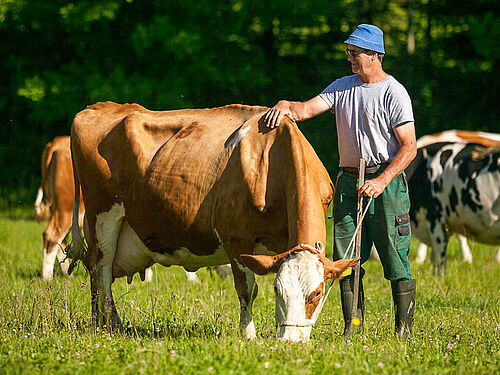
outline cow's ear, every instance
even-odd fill
[[[256,255],[244,254],[240,255],[240,260],[242,264],[243,264],[255,273],[259,275],[263,275],[267,274],[271,272],[277,272],[281,265],[285,257],[289,253],[283,253],[275,256],[261,255]]]
[[[359,262],[361,258],[359,257],[355,259],[344,259],[336,261],[332,261],[326,258],[326,262],[324,262],[325,268],[325,279],[341,279],[344,277],[343,274],[347,269],[352,268]]]

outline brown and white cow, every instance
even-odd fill
[[[236,289],[240,302],[240,331],[245,338],[256,338],[256,333],[252,315],[252,305],[257,293],[254,273],[278,272],[275,280],[277,336],[292,341],[307,340],[325,299],[327,280],[340,278],[343,271],[357,263],[358,259],[333,262],[325,257],[323,245],[326,236],[325,212],[332,198],[332,183],[326,170],[311,146],[294,123],[285,118],[283,126],[272,130],[263,125],[262,117],[268,108],[233,105],[210,109],[192,109],[168,111],[150,111],[137,104],[122,105],[108,102],[94,104],[77,114],[73,122],[71,138],[77,188],[81,186],[86,205],[85,235],[87,242],[85,246],[74,218],[73,227],[74,246],[67,254],[75,260],[82,259],[90,274],[93,318],[99,323],[107,322],[111,327],[122,327],[113,300],[111,286],[115,278],[132,275],[157,262],[165,266],[177,264],[191,271],[204,266],[231,263]],[[75,195],[74,212],[77,211],[79,195]]]
[[[467,143],[477,144],[488,147],[496,146],[500,145],[500,134],[484,132],[460,130],[448,130],[443,132],[422,136],[417,141],[417,148],[421,148],[428,145],[440,142],[450,142],[462,144],[469,144]],[[472,253],[468,244],[467,239],[462,233],[456,233],[461,249],[463,260],[468,263],[472,263]],[[420,264],[424,263],[427,255],[427,244],[421,239],[417,252],[415,261]],[[500,248],[499,248],[495,258],[496,262],[500,262]],[[418,225],[416,222],[412,223],[414,227]]]
[[[49,280],[53,278],[54,265],[56,257],[64,274],[68,274],[68,264],[64,251],[66,244],[66,238],[70,230],[74,195],[74,184],[69,135],[55,138],[44,147],[41,162],[42,180],[35,204],[35,219],[40,220],[49,220],[43,234],[42,280]],[[79,214],[83,215],[83,200],[79,206]]]

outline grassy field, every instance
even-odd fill
[[[399,374],[491,374],[500,372],[500,265],[493,262],[495,251],[493,247],[471,244],[474,258],[473,265],[462,263],[457,241],[452,241],[449,252],[447,275],[440,281],[433,276],[430,262],[420,266],[412,262],[412,270],[417,282],[417,304],[414,334],[405,342],[393,337],[393,310],[389,282],[383,279],[380,263],[371,259],[366,265],[367,273],[365,277],[366,313],[365,333],[347,341],[341,336],[343,326],[338,287],[334,287],[313,332],[310,343],[294,344],[278,342],[274,339],[274,294],[272,288],[272,276],[258,277],[259,293],[254,305],[254,317],[259,338],[249,343],[238,336],[239,305],[231,279],[221,280],[216,274],[204,269],[198,271],[200,284],[187,283],[182,268],[154,266],[154,282],[142,284],[137,274],[130,286],[124,278],[115,281],[113,289],[118,311],[128,330],[128,334],[120,335],[97,330],[90,325],[90,296],[88,279],[81,265],[72,279],[62,277],[59,269],[54,281],[49,283],[40,281],[42,236],[44,226],[26,218],[27,214],[0,215],[0,374],[24,373],[135,374],[139,373],[190,374]]]

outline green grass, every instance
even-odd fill
[[[271,285],[273,276],[258,277],[259,293],[254,305],[254,316],[258,334],[257,340],[249,342],[241,339],[238,333],[239,306],[231,278],[222,281],[216,274],[204,269],[197,271],[201,284],[188,284],[181,268],[154,266],[154,282],[142,284],[137,275],[129,286],[124,279],[115,280],[113,289],[118,311],[130,333],[124,335],[108,333],[90,326],[90,295],[88,278],[81,266],[71,279],[63,277],[57,269],[55,281],[49,283],[40,281],[42,235],[44,225],[28,219],[30,215],[26,212],[14,215],[0,214],[0,373],[62,373],[135,374],[139,373],[190,374],[206,373],[219,374],[396,374],[400,373],[451,374],[492,374],[500,371],[500,265],[493,262],[495,248],[473,244],[474,264],[462,263],[457,241],[452,241],[449,251],[447,274],[443,280],[434,278],[429,260],[422,266],[412,263],[412,271],[417,280],[417,305],[414,334],[405,342],[393,337],[393,310],[389,282],[384,280],[379,262],[371,260],[366,264],[367,273],[364,280],[367,308],[364,334],[345,342],[341,335],[343,326],[338,288],[336,284],[313,331],[310,344],[295,344],[277,342],[274,337],[274,295]]]

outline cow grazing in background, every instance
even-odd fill
[[[435,273],[442,275],[445,271],[446,249],[449,235],[456,233],[486,244],[500,245],[500,146],[486,148],[476,144],[440,142],[418,148],[417,156],[407,169],[411,204],[410,216],[412,224],[412,233],[423,242],[432,246],[432,259]]]
[[[71,162],[70,136],[61,136],[55,138],[46,145],[42,153],[41,166],[42,180],[34,206],[35,210],[35,218],[40,221],[49,220],[43,236],[42,280],[52,280],[56,257],[64,275],[68,274],[68,264],[64,251],[66,246],[66,238],[71,228],[73,201],[75,196],[72,161]],[[80,200],[78,212],[79,223],[83,223],[84,205],[83,200]],[[145,280],[152,281],[152,269],[147,269],[145,275]]]
[[[277,336],[292,341],[307,340],[325,299],[327,279],[339,279],[344,270],[355,265],[360,259],[333,262],[325,257],[323,244],[326,238],[325,214],[332,197],[332,183],[326,170],[314,151],[296,125],[286,118],[280,127],[272,130],[263,125],[262,117],[268,108],[232,105],[219,108],[152,112],[137,104],[121,105],[107,102],[93,105],[77,114],[73,122],[71,138],[77,186],[81,186],[86,205],[85,245],[79,232],[77,222],[73,222],[73,247],[67,254],[75,260],[82,259],[90,274],[93,318],[112,327],[122,327],[113,300],[111,288],[114,278],[133,275],[156,262],[166,266],[177,264],[193,271],[203,266],[231,263],[235,286],[240,303],[240,331],[245,338],[256,338],[252,315],[252,305],[258,291],[254,275],[277,271],[275,282]],[[79,196],[75,195],[74,211],[77,210]]]
[[[70,137],[57,137],[47,144],[43,150],[41,162],[42,180],[35,204],[35,218],[39,220],[49,220],[43,235],[43,250],[42,271],[41,275],[43,280],[51,280],[53,275],[56,257],[64,274],[68,274],[68,262],[64,250],[66,246],[66,238],[71,228],[74,193],[74,187],[73,172],[70,149]],[[77,213],[81,218],[84,209],[82,200]]]
[[[500,145],[500,134],[473,131],[457,130],[448,130],[443,132],[422,136],[417,141],[417,147],[420,148],[433,143],[442,142],[467,143],[473,143],[488,147]],[[460,246],[463,260],[468,263],[472,263],[472,253],[468,244],[467,239],[463,234],[456,233]],[[415,261],[420,264],[424,263],[427,255],[427,244],[421,241],[420,242],[415,260]],[[495,260],[500,263],[500,249],[499,247]]]

